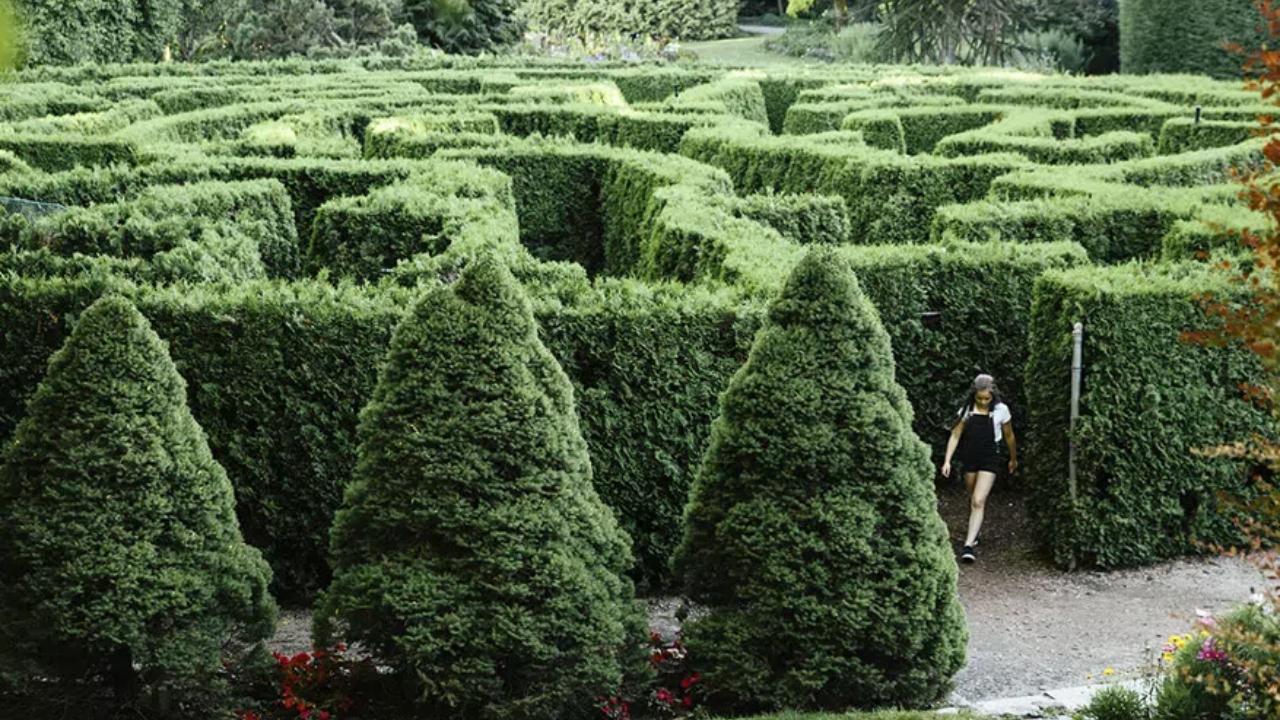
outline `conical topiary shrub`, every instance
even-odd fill
[[[271,635],[276,609],[267,592],[270,570],[257,551],[243,543],[235,516],[232,486],[186,405],[186,388],[165,347],[143,316],[125,299],[107,296],[87,308],[64,345],[50,360],[47,376],[34,394],[5,454],[0,481],[0,658],[8,671],[33,676],[108,677],[118,692],[131,694],[144,684],[171,685],[186,679],[204,685],[219,666],[224,642],[232,635],[254,642]]]
[[[957,571],[945,528],[936,510],[928,448],[911,432],[912,410],[895,378],[889,338],[846,261],[832,249],[813,250],[799,264],[772,305],[745,364],[729,382],[686,513],[685,537],[675,556],[675,568],[692,600],[709,606],[709,613],[685,627],[690,667],[704,673],[707,703],[714,712],[749,712],[783,708],[832,709],[889,705],[922,707],[942,697],[964,661],[967,633],[956,593]]]
[[[317,638],[323,643],[339,632],[414,683],[425,716],[460,718],[564,718],[592,716],[597,697],[617,690],[633,663],[643,667],[644,618],[625,573],[632,561],[628,539],[593,488],[586,446],[579,429],[569,380],[537,336],[529,301],[508,270],[493,257],[482,258],[464,270],[456,284],[426,293],[396,330],[373,397],[361,415],[359,463],[330,537],[336,575],[317,616]]]

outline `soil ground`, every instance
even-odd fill
[[[1263,584],[1259,572],[1243,561],[1226,557],[1180,560],[1146,568],[1107,572],[1063,572],[1036,555],[1031,544],[1023,497],[1003,481],[990,497],[976,565],[961,566],[959,592],[966,611],[971,638],[967,665],[958,676],[951,704],[1035,694],[1044,690],[1133,677],[1152,664],[1167,636],[1188,631],[1198,609],[1216,612],[1245,601]],[[304,609],[284,610],[272,649],[290,653],[309,648],[310,613]],[[940,513],[947,522],[957,547],[962,541],[968,513],[966,492],[959,482],[946,482],[938,487]],[[649,601],[651,626],[668,638],[679,628],[674,615],[680,603],[677,598],[654,598]],[[1115,675],[1103,678],[1105,668],[1113,668]]]

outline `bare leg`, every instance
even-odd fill
[[[985,503],[995,481],[995,474],[990,472],[977,472],[975,482],[969,483],[970,474],[966,474],[966,482],[970,488],[971,508],[968,530],[965,545],[972,546],[976,540],[983,522],[985,509]]]

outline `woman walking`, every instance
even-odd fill
[[[999,442],[1003,441],[1008,448],[1009,458],[1007,466],[1010,475],[1015,472],[1018,464],[1016,442],[1012,427],[1010,410],[1001,400],[993,377],[982,373],[974,379],[966,402],[960,409],[949,439],[942,471],[944,477],[951,477],[951,460],[955,455],[960,462],[970,500],[970,513],[967,534],[961,556],[961,562],[972,563],[976,561],[975,548],[983,521],[986,501],[1001,465]]]

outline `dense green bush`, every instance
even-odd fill
[[[523,0],[520,10],[535,30],[576,35],[607,35],[614,34],[662,37],[690,41],[729,37],[736,34],[737,0],[714,0],[692,3],[680,0],[553,0]]]
[[[468,267],[454,286],[427,292],[396,329],[376,389],[361,418],[359,463],[333,528],[334,581],[324,597],[316,625],[321,643],[335,629],[415,684],[426,711],[467,718],[557,718],[588,713],[596,697],[611,695],[643,662],[644,616],[623,573],[632,565],[629,540],[595,492],[586,445],[579,430],[570,382],[537,336],[532,310],[519,285],[499,262],[489,257]]]
[[[1110,686],[1100,690],[1092,697],[1087,705],[1073,716],[1074,720],[1148,720],[1149,714],[1142,696],[1135,689],[1119,686]]]
[[[1206,543],[1232,544],[1240,538],[1235,513],[1218,493],[1247,499],[1254,490],[1248,466],[1236,461],[1207,457],[1194,451],[1273,431],[1269,414],[1246,399],[1238,388],[1258,382],[1261,370],[1258,358],[1242,348],[1213,348],[1182,341],[1182,332],[1213,326],[1193,296],[1207,291],[1228,298],[1226,281],[1194,263],[1161,273],[1127,266],[1046,273],[1036,284],[1030,335],[1031,356],[1027,368],[1030,428],[1038,447],[1025,464],[1037,534],[1059,564],[1110,567],[1133,565],[1202,550]],[[1084,322],[1084,366],[1080,416],[1073,434],[1069,430],[1073,322]],[[1069,442],[1076,446],[1077,477],[1073,485],[1067,478]]]
[[[744,197],[735,209],[736,213],[774,229],[784,238],[802,244],[843,244],[850,241],[850,223],[847,205],[843,198],[829,195],[785,195],[766,193]]]
[[[1224,42],[1237,42],[1249,47],[1256,46],[1262,39],[1257,30],[1261,20],[1251,0],[1120,0],[1120,39],[1121,70],[1126,73],[1192,73],[1224,78],[1238,78],[1241,74],[1241,58],[1223,47]]]
[[[186,387],[160,339],[130,302],[114,296],[93,303],[56,355],[7,447],[0,476],[0,562],[6,581],[0,591],[0,661],[2,670],[27,676],[50,675],[70,679],[97,677],[109,682],[119,694],[136,692],[140,686],[198,685],[214,681],[225,642],[234,635],[252,643],[269,637],[274,628],[275,607],[266,590],[271,573],[257,551],[243,543],[236,521],[232,488],[186,405]]]
[[[451,53],[473,54],[497,51],[520,40],[523,28],[517,16],[519,4],[516,0],[468,0],[464,2],[452,2],[445,0],[403,0],[403,19],[414,27],[421,41]]]
[[[492,244],[518,241],[518,227],[509,179],[497,173],[472,166],[440,163],[402,183],[376,189],[365,196],[335,198],[319,208],[313,226],[307,264],[314,273],[327,269],[338,276],[350,276],[362,280],[376,280],[401,261],[420,253],[439,254],[456,242],[466,242],[464,235],[483,236],[483,241]]]
[[[21,23],[26,60],[33,64],[58,64],[126,62],[134,61],[153,62],[160,60],[165,46],[176,34],[184,4],[183,0],[18,0],[17,5]]]
[[[690,665],[706,676],[706,705],[717,711],[750,712],[783,708],[841,709],[854,706],[926,706],[943,696],[963,663],[967,634],[955,591],[956,569],[943,523],[937,515],[928,450],[911,430],[912,411],[903,390],[895,381],[889,338],[846,261],[831,251],[813,251],[796,268],[770,310],[747,361],[729,383],[686,513],[686,534],[673,563],[691,598],[708,606],[708,612],[684,627]]]

